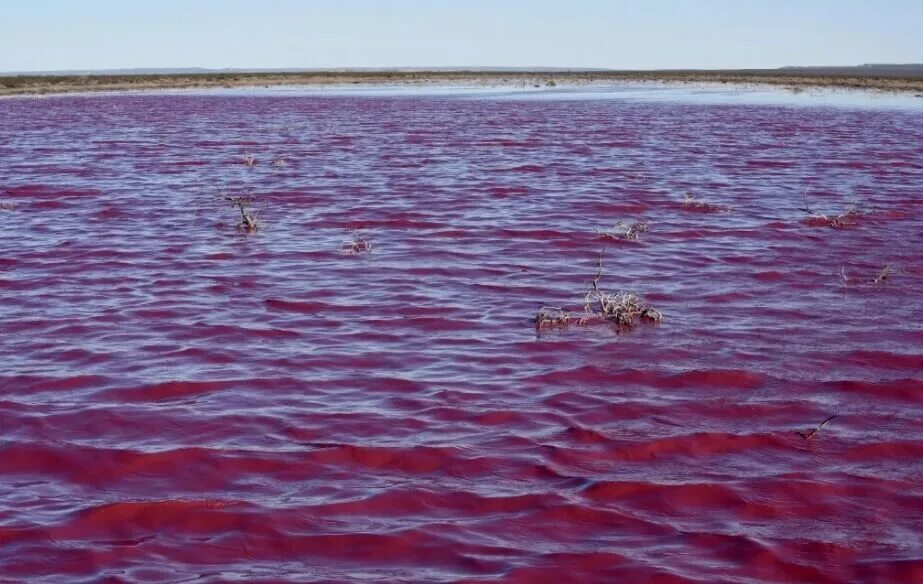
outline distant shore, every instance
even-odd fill
[[[830,69],[808,69],[737,70],[731,71],[678,70],[662,71],[447,71],[323,71],[301,72],[213,72],[166,74],[19,75],[0,76],[0,96],[61,94],[78,92],[239,87],[345,85],[352,84],[381,85],[475,84],[488,86],[537,87],[622,82],[711,83],[780,86],[794,89],[817,88],[850,89],[914,93],[923,96],[923,75],[914,73],[902,74],[886,74],[872,69],[866,72],[860,68]]]

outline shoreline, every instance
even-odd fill
[[[0,76],[0,96],[36,96],[60,94],[152,90],[262,87],[283,86],[368,85],[392,86],[397,85],[469,84],[489,86],[530,87],[580,86],[617,82],[650,82],[687,84],[702,83],[737,85],[756,85],[787,88],[795,90],[820,89],[867,90],[892,93],[911,93],[923,98],[923,76],[906,76],[806,73],[774,70],[770,71],[604,71],[600,72],[550,71],[467,72],[463,71],[375,71],[371,72],[337,71],[290,73],[222,73],[115,75],[84,75],[51,76],[41,75]]]

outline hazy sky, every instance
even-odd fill
[[[923,62],[923,0],[0,0],[3,25],[0,37],[0,71],[162,67],[306,67],[469,66],[522,66],[634,68],[723,68],[818,64],[831,65],[873,62]]]

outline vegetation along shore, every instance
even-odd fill
[[[463,70],[459,69],[419,70],[229,71],[221,70],[117,72],[78,74],[0,74],[0,95],[34,95],[98,91],[275,86],[286,85],[393,84],[468,84],[546,87],[557,85],[624,82],[708,83],[753,84],[801,88],[826,88],[857,89],[915,93],[923,96],[923,66],[862,66],[858,67],[821,67],[733,70],[666,70],[644,71],[588,70]]]

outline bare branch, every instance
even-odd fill
[[[829,422],[838,417],[837,415],[832,415],[827,418],[819,424],[814,428],[806,432],[797,432],[797,434],[806,440],[812,439],[818,432],[826,426]]]
[[[224,199],[230,203],[230,206],[237,208],[240,213],[241,218],[235,227],[239,230],[246,233],[253,233],[257,231],[260,225],[255,214],[250,211],[250,207],[252,200],[249,195],[237,196],[233,196],[225,193]]]

